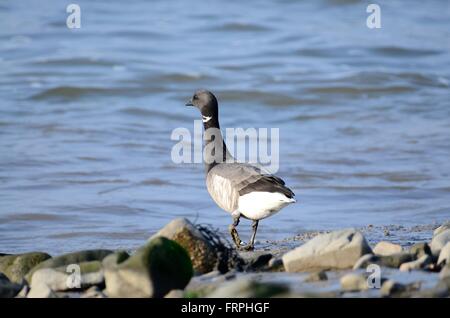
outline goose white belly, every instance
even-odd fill
[[[246,194],[239,197],[238,202],[238,211],[244,216],[249,219],[254,220],[260,220],[268,217],[274,214],[280,210],[288,204],[296,202],[295,199],[286,197],[284,194],[277,192],[251,192]]]

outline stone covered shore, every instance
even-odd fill
[[[389,238],[396,229],[369,227],[365,229],[346,229],[324,233],[309,233],[282,241],[259,243],[255,252],[237,251],[222,237],[209,227],[193,224],[185,219],[175,219],[167,225],[135,251],[87,250],[55,256],[42,252],[34,252],[12,255],[0,254],[0,297],[25,297],[32,298],[65,297],[99,298],[110,297],[169,297],[173,298],[216,297],[443,297],[450,297],[450,222],[434,227],[428,240],[423,240],[418,230],[409,245],[393,243]],[[386,239],[381,241],[380,235],[373,235],[381,230]],[[406,232],[415,232],[409,228]]]

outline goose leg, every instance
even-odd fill
[[[254,243],[258,226],[259,221],[258,220],[254,220],[252,224],[252,227],[253,231],[251,236],[250,241],[244,248],[246,250],[250,251],[254,250]]]
[[[241,243],[241,241],[237,231],[236,228],[238,225],[240,220],[240,216],[236,216],[238,217],[233,217],[233,222],[229,227],[229,231],[236,246],[237,247],[239,248]]]

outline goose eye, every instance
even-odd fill
[[[194,95],[193,99],[196,100],[198,99],[198,96],[196,95]]]

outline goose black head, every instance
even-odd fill
[[[204,90],[198,90],[188,102],[185,106],[193,106],[199,109],[203,117],[203,121],[207,120],[212,118],[217,119],[218,113],[218,103],[216,98],[210,91]]]

